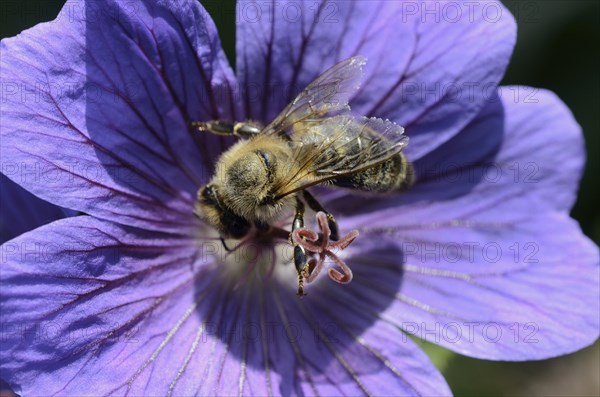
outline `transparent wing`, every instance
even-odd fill
[[[293,161],[289,166],[289,177],[283,185],[277,187],[276,197],[280,198],[313,185],[336,179],[340,177],[364,171],[384,162],[402,151],[408,143],[408,137],[404,135],[404,128],[390,121],[377,118],[370,118],[364,117],[356,119],[350,115],[346,114],[318,120],[304,122],[296,125],[291,144],[293,148]],[[303,132],[297,133],[298,128]]]
[[[360,86],[363,74],[362,68],[368,59],[361,56],[355,56],[340,62],[324,72],[305,88],[272,122],[263,129],[262,134],[286,134],[292,126],[300,121],[324,118],[326,115],[350,110],[348,104],[350,99]]]

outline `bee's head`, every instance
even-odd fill
[[[226,206],[222,203],[218,186],[213,184],[209,184],[199,189],[197,196],[197,200],[195,205],[194,212],[200,219],[213,227],[224,237],[241,238],[245,236],[250,229],[250,223],[246,220],[236,215]]]
[[[261,212],[264,207],[272,207],[276,204],[273,197],[274,179],[278,169],[276,156],[266,148],[238,153],[226,160],[224,168],[217,170],[217,179],[222,187],[221,191],[223,199],[235,213],[252,220],[264,220]]]
[[[222,154],[215,168],[215,173],[210,183],[200,190],[198,196],[197,212],[201,218],[205,219],[213,225],[221,224],[220,230],[224,230],[223,224],[233,223],[226,220],[234,219],[243,220],[245,224],[262,223],[268,224],[278,217],[294,197],[287,198],[283,200],[275,199],[275,194],[282,181],[287,178],[285,162],[287,146],[286,142],[272,144],[270,140],[241,140]]]

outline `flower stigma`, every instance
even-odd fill
[[[203,227],[203,237],[198,239],[203,244],[198,248],[204,257],[211,256],[222,274],[222,281],[234,291],[241,287],[252,288],[267,285],[273,281],[287,286],[291,289],[298,287],[299,296],[304,296],[304,284],[310,284],[322,278],[318,277],[329,261],[333,266],[328,269],[327,273],[330,279],[340,284],[347,284],[352,281],[353,273],[343,259],[341,252],[351,244],[359,234],[358,230],[353,230],[336,241],[331,241],[331,232],[325,212],[318,212],[315,217],[319,232],[307,227],[297,229],[290,233],[284,229],[285,221],[274,224],[267,232],[256,229],[240,240],[231,239],[223,240],[211,226]],[[294,261],[294,244],[301,247],[307,252],[307,263],[298,275],[293,267]]]
[[[353,277],[352,271],[341,258],[337,255],[337,251],[341,251],[348,247],[356,238],[359,234],[358,230],[353,230],[341,238],[337,241],[330,242],[331,230],[328,223],[327,216],[324,212],[317,212],[316,217],[317,223],[321,231],[320,234],[307,228],[302,228],[295,230],[292,234],[293,241],[309,252],[314,254],[318,254],[318,258],[311,258],[301,275],[301,282],[312,283],[324,268],[326,258],[330,259],[343,271],[341,272],[334,268],[328,268],[328,274],[331,280],[341,284],[347,284],[351,282]]]

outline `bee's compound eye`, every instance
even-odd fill
[[[265,151],[261,150],[257,150],[256,152],[263,162],[266,168],[269,169],[271,166],[271,158],[269,154]]]
[[[275,161],[274,163],[273,158],[269,152],[261,150],[257,150],[256,153],[258,155],[262,162],[267,175],[267,180],[271,180],[274,173],[275,165]]]
[[[217,204],[215,191],[213,186],[211,185],[206,185],[205,187],[201,188],[198,194],[198,198],[205,204],[210,205],[215,205]]]

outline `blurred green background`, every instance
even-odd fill
[[[515,16],[518,24],[518,37],[515,52],[502,84],[519,84],[550,89],[566,102],[583,128],[586,140],[588,159],[577,202],[572,214],[580,223],[584,233],[600,243],[600,156],[600,2],[596,0],[544,0],[538,1],[515,0],[504,2]],[[456,396],[484,396],[531,395],[546,396],[600,395],[600,348],[597,344],[574,354],[544,361],[521,363],[493,362],[466,358],[428,344],[422,345],[445,375]],[[39,22],[54,19],[65,0],[2,0],[0,4],[0,37],[10,37]],[[214,18],[219,29],[224,47],[230,58],[234,56],[235,41],[233,18],[235,14],[235,1],[208,0],[202,2]]]

